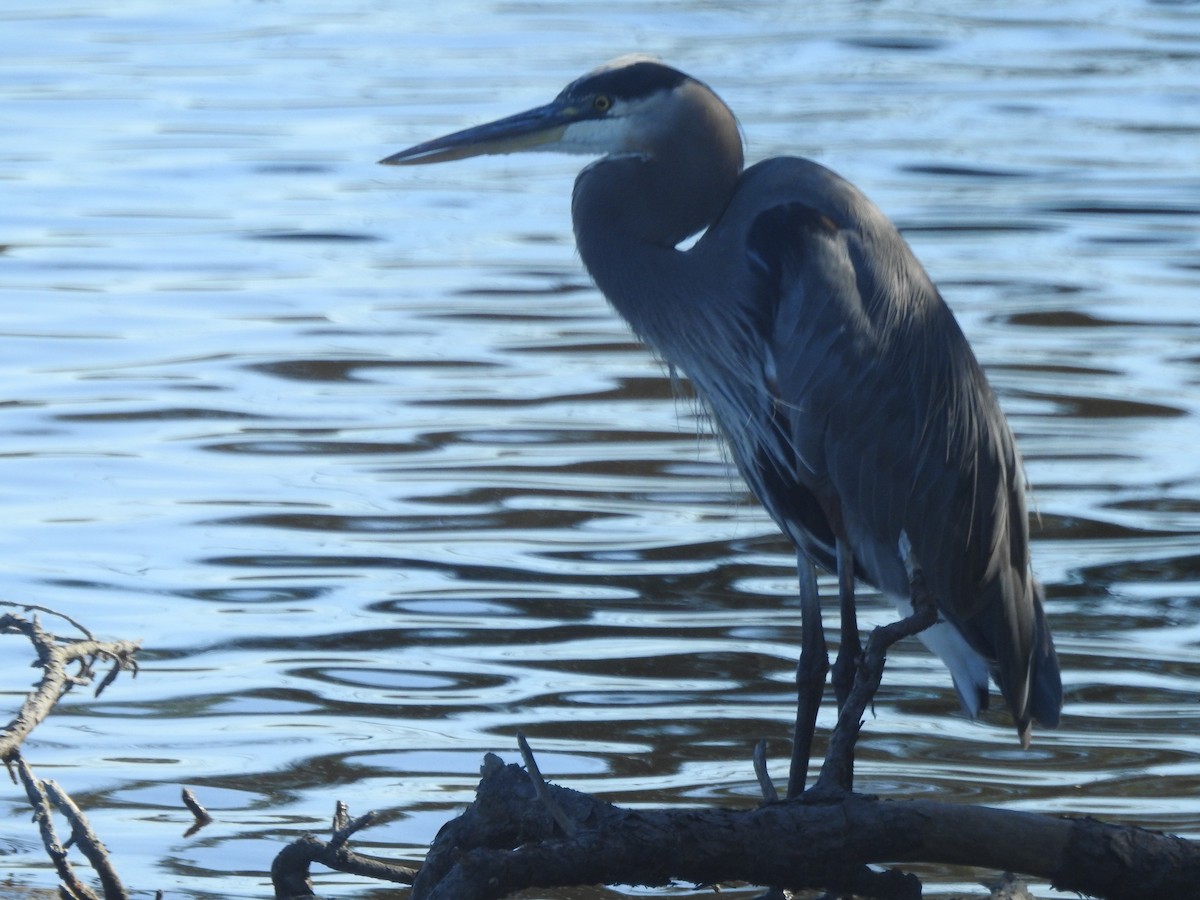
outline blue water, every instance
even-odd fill
[[[1200,5],[1193,3],[1009,4],[991,12],[969,3],[438,3],[15,3],[0,9],[0,542],[4,598],[59,608],[103,636],[143,639],[142,671],[95,700],[77,691],[25,746],[26,759],[84,805],[127,884],[141,892],[230,897],[265,896],[271,857],[288,839],[325,828],[336,799],[385,815],[364,846],[400,858],[418,858],[440,824],[469,801],[485,751],[513,760],[515,731],[527,732],[549,778],[626,803],[754,803],[750,747],[765,736],[782,781],[798,620],[788,548],[731,472],[702,419],[592,289],[573,248],[567,201],[578,158],[494,157],[416,170],[382,169],[374,161],[409,144],[544,102],[585,69],[627,51],[651,52],[711,83],[740,116],[751,160],[787,152],[814,157],[855,181],[900,225],[958,315],[1017,430],[1035,496],[1035,569],[1047,584],[1068,699],[1063,725],[1021,752],[1003,716],[965,721],[941,665],[913,643],[894,654],[858,757],[862,789],[1102,817],[1200,837],[1200,349]],[[55,884],[19,790],[0,794],[0,878],[36,888]],[[0,670],[0,704],[14,710],[30,678],[25,647],[9,636]],[[191,839],[178,788],[191,787],[217,820]],[[925,869],[931,896],[969,888],[977,873]],[[373,892],[352,878],[323,874],[318,889],[333,896]],[[863,625],[885,622],[893,613],[868,594]]]

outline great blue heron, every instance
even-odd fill
[[[1061,675],[1038,584],[1030,573],[1024,475],[1014,438],[984,374],[946,303],[893,224],[853,185],[811,160],[789,157],[766,160],[743,171],[743,145],[734,115],[709,87],[677,70],[645,57],[624,57],[571,82],[550,104],[411,147],[381,161],[387,164],[434,163],[477,155],[542,150],[600,156],[577,176],[571,204],[575,235],[583,263],[612,305],[663,360],[687,374],[730,446],[741,475],[798,551],[805,649],[825,654],[813,564],[838,573],[843,617],[842,650],[833,671],[841,702],[859,645],[853,605],[853,579],[864,579],[910,612],[908,573],[898,547],[905,534],[938,605],[938,622],[920,636],[946,663],[965,710],[973,717],[987,706],[989,674],[995,679],[1027,747],[1033,721],[1056,727],[1062,705]],[[796,743],[810,742],[828,657],[801,684]],[[809,747],[796,747],[789,795],[802,789]],[[702,230],[702,236],[687,250],[678,245]]]

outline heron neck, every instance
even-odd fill
[[[582,217],[577,213],[575,226],[576,240],[582,261],[598,287],[615,309],[629,324],[637,335],[662,357],[677,365],[682,363],[672,345],[678,330],[669,327],[671,321],[679,322],[679,286],[686,267],[685,255],[665,240],[650,240],[638,234],[619,216],[586,215]]]
[[[740,167],[740,146],[737,160],[723,167],[710,167],[708,172],[681,171],[665,160],[633,158],[606,158],[585,169],[576,180],[572,209],[577,246],[585,266],[605,296],[639,336],[668,361],[687,369],[685,348],[676,346],[687,322],[698,323],[696,287],[703,284],[704,255],[678,250],[675,245],[714,223],[727,206],[736,185]]]

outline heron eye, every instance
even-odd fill
[[[594,97],[593,102],[593,108],[598,112],[605,113],[612,107],[612,101],[607,95],[599,94]]]

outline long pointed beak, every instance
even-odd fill
[[[543,148],[548,150],[561,140],[567,126],[580,118],[579,111],[573,107],[556,102],[412,146],[379,161],[386,165],[410,165],[443,162],[487,154],[504,154]]]

